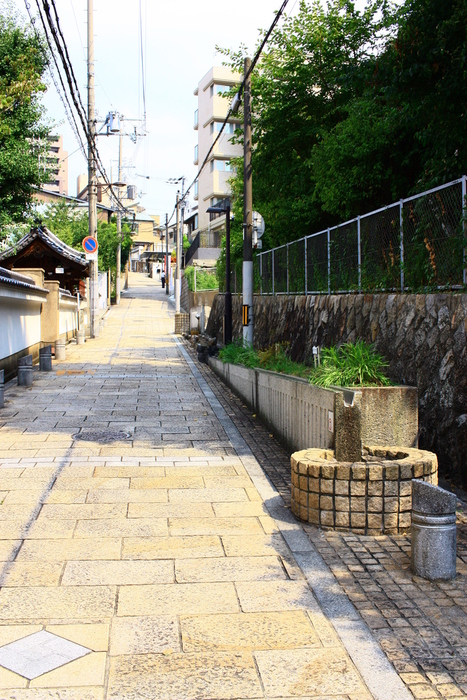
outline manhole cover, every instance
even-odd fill
[[[92,442],[107,443],[117,441],[128,440],[132,437],[131,433],[120,431],[115,431],[109,430],[99,431],[85,431],[72,435],[73,439]]]

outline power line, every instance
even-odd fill
[[[56,66],[58,75],[63,91],[63,95],[56,80],[49,58],[46,54],[45,56],[50,74],[58,95],[63,105],[67,119],[83,154],[86,158],[86,153],[73,112],[66,90],[57,60],[54,53],[40,7],[36,0],[42,25],[44,29],[44,35],[52,58]],[[30,20],[32,26],[37,38],[40,38],[35,25],[35,19],[31,13],[31,7],[28,1],[25,0],[25,4]]]
[[[50,5],[48,0],[42,0],[42,4],[47,22],[62,63],[71,97],[80,121],[84,133],[100,173],[109,188],[112,197],[117,206],[121,211],[126,212],[126,208],[122,205],[118,196],[113,189],[101,160],[95,141],[89,131],[87,123],[86,111],[82,102],[76,78],[63,34],[61,30],[59,18],[55,3],[55,0],[51,0],[55,17],[56,27],[52,17]],[[39,0],[35,0],[42,18],[45,32],[47,32],[40,9]],[[55,54],[50,46],[53,55],[55,61]]]
[[[290,0],[284,0],[281,7],[278,11],[253,59],[249,70],[244,77],[237,92],[238,98],[240,99],[246,82],[254,69],[268,40],[270,36],[277,24],[287,5]],[[220,138],[231,115],[233,114],[232,107],[229,107],[227,114],[216,138],[210,148],[196,176],[181,199],[179,203],[183,202],[186,198],[191,189],[199,178],[201,173],[204,169],[214,149]]]

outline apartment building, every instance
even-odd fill
[[[47,163],[47,167],[51,172],[51,177],[50,181],[46,183],[45,188],[49,191],[58,193],[64,195],[68,195],[68,152],[64,151],[63,146],[63,137],[55,135],[47,137],[49,145],[46,159]]]
[[[225,227],[225,217],[207,214],[207,209],[230,195],[229,180],[232,174],[231,158],[241,156],[243,151],[241,144],[231,144],[232,137],[240,121],[234,117],[228,123],[209,160],[207,166],[200,175],[194,195],[198,203],[198,226],[200,231],[215,231]],[[199,83],[194,93],[198,100],[198,107],[195,113],[194,129],[198,131],[198,142],[195,147],[194,164],[199,166],[203,161],[218,134],[228,112],[229,102],[223,94],[241,82],[241,75],[233,72],[228,67],[212,67]]]

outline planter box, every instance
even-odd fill
[[[356,390],[337,388],[323,389],[303,379],[259,369],[249,369],[240,365],[226,364],[216,358],[209,358],[210,367],[260,418],[286,448],[293,452],[309,448],[334,449],[337,460],[352,462],[361,461],[362,445],[397,445],[416,448],[418,444],[418,388],[405,386],[387,387],[368,387]]]

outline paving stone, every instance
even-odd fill
[[[131,586],[122,586],[119,593],[118,606],[118,616],[165,615],[177,615],[208,614],[238,612],[239,607],[235,589],[232,583],[194,583],[190,584]]]
[[[67,563],[65,569],[62,581],[62,586],[95,585],[128,585],[162,583],[174,583],[174,570],[173,561],[165,561],[76,561]]]
[[[124,518],[127,513],[127,504],[44,504],[41,510],[41,519],[53,519],[64,520],[68,519],[77,520],[102,519],[109,518]]]
[[[75,538],[85,538],[104,537],[109,534],[115,537],[130,537],[134,536],[143,537],[158,537],[167,535],[167,518],[140,518],[136,519],[118,518],[111,519],[80,520],[78,523],[74,533]]]
[[[31,688],[12,691],[2,690],[3,694],[2,700],[104,700],[104,693],[105,691],[103,687],[86,688],[80,687],[69,687],[65,688],[61,687],[59,691],[55,689],[46,689]],[[2,687],[0,678],[0,689]]]
[[[174,536],[213,534],[242,534],[247,535],[263,532],[258,519],[254,518],[169,518],[169,526],[170,534]]]
[[[262,691],[251,654],[238,652],[234,654],[228,653],[198,653],[165,655],[153,654],[115,657],[111,660],[109,678],[109,700],[120,700],[124,698],[137,697],[136,692],[143,698],[156,698],[160,700],[174,700],[174,698],[195,698],[199,700],[220,700],[226,698],[233,698],[241,696],[245,698],[263,698]]]
[[[267,697],[293,697],[301,695],[323,695],[359,693],[366,694],[366,689],[361,681],[358,673],[343,649],[296,649],[284,650],[256,651],[254,654]]]
[[[315,611],[320,609],[308,585],[304,581],[274,580],[259,581],[237,582],[235,585],[243,612],[266,612],[304,609]]]
[[[0,665],[30,680],[58,668],[90,653],[89,649],[46,631],[42,630],[0,647]]]
[[[119,617],[113,619],[110,643],[110,655],[115,656],[131,654],[167,653],[182,652],[177,618],[162,615],[157,617]]]
[[[273,556],[265,556],[261,557],[232,557],[201,559],[191,559],[179,560],[175,562],[175,575],[178,582],[189,582],[204,581],[208,582],[225,581],[253,581],[275,579],[287,579],[286,575],[279,559]]]
[[[167,490],[163,489],[145,489],[139,490],[135,489],[104,490],[89,490],[86,501],[89,503],[138,503],[142,502],[155,503],[165,503],[168,501]]]
[[[189,489],[169,490],[169,500],[173,503],[179,503],[186,502],[190,503],[199,502],[208,502],[213,503],[237,501],[248,501],[249,499],[246,490],[242,488],[204,488],[200,489]]]
[[[47,625],[46,630],[52,633],[89,648],[93,651],[107,651],[109,644],[109,624],[97,623],[87,623],[85,624],[57,624]]]
[[[17,557],[18,561],[58,561],[62,562],[72,560],[101,560],[106,559],[110,560],[121,559],[121,538],[115,537],[96,538],[91,539],[58,539],[30,540],[25,541]]]
[[[123,550],[122,559],[129,559],[142,560],[149,559],[166,559],[170,558],[181,559],[186,558],[190,559],[194,558],[217,557],[223,556],[224,552],[220,538],[216,536],[188,536],[186,537],[175,537],[165,538],[159,537],[151,538],[131,537],[123,539]]]
[[[212,650],[217,651],[229,650],[233,651],[255,649],[279,649],[320,646],[319,640],[306,613],[302,611],[281,612],[241,613],[227,615],[212,615],[189,617],[182,617],[180,621],[183,650],[187,652]]]
[[[112,616],[116,597],[116,588],[111,586],[75,586],[54,588],[52,596],[49,587],[24,587],[4,588],[0,590],[0,619],[7,620],[66,618],[99,618]]]
[[[106,667],[106,654],[101,652],[97,652],[88,655],[51,672],[45,674],[35,679],[30,682],[30,688],[61,688],[64,686],[99,686],[104,684],[105,671]]]
[[[172,518],[176,517],[181,518],[200,518],[210,517],[214,518],[215,514],[211,503],[197,503],[193,504],[187,503],[131,503],[128,508],[128,518]]]
[[[61,578],[63,567],[63,563],[47,562],[37,562],[15,561],[3,571],[0,582],[1,587],[26,586],[58,586]]]

